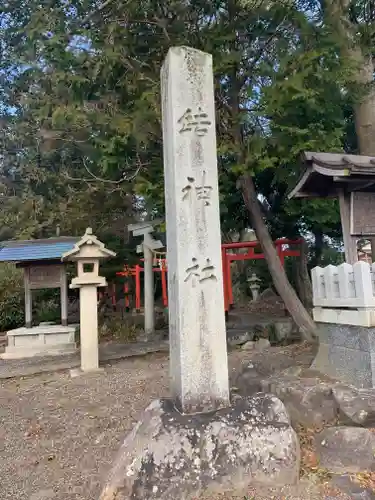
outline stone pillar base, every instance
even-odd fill
[[[240,495],[245,495],[251,483],[275,486],[290,484],[298,482],[300,454],[298,438],[290,423],[288,415],[282,402],[272,395],[259,394],[251,398],[239,399],[228,408],[205,414],[183,415],[177,411],[170,400],[156,400],[146,409],[139,421],[123,442],[99,500],[123,500],[131,498],[135,500],[183,500],[189,498],[197,498],[202,494],[216,494],[228,491]]]
[[[72,369],[69,371],[71,379],[72,378],[74,378],[79,377],[84,375],[99,374],[104,373],[104,368],[98,367],[98,368],[91,370],[84,371],[80,368],[76,368]]]
[[[315,369],[331,377],[359,388],[371,388],[375,387],[375,327],[356,326],[352,325],[323,323],[317,323],[319,342],[319,349],[316,357],[311,366],[311,368]]]

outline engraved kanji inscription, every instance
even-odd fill
[[[208,257],[205,261],[205,264],[201,267],[198,262],[197,258],[192,258],[192,265],[187,268],[185,272],[186,272],[186,276],[183,282],[188,282],[189,280],[193,281],[195,278],[200,283],[204,282],[208,280],[212,280],[217,281],[217,278],[215,274],[215,268],[212,264],[210,259]]]
[[[192,265],[186,269],[186,276],[184,280],[184,282],[186,282],[195,277],[200,278],[199,267],[199,265],[196,258],[192,258]]]
[[[194,186],[195,180],[193,177],[187,177],[188,184],[182,189],[183,196],[182,199],[185,200],[189,195]]]
[[[193,132],[198,136],[204,136],[207,132],[212,123],[209,119],[207,113],[203,112],[201,107],[198,107],[197,112],[194,114],[191,108],[187,108],[185,112],[182,116],[178,121],[181,126],[179,133],[189,132]]]
[[[194,190],[198,200],[203,200],[205,206],[210,206],[210,199],[212,190],[212,186],[206,184],[205,180],[206,174],[204,170],[203,174],[202,181],[200,185],[196,185],[194,177],[187,177],[188,184],[182,189],[183,196],[182,199],[185,200]]]
[[[198,281],[203,282],[207,280],[212,280],[217,281],[217,279],[215,273],[215,268],[212,264],[209,258],[207,258],[205,264],[202,268],[201,277]]]

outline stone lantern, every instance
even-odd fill
[[[116,255],[115,253],[107,249],[104,244],[97,239],[93,234],[91,228],[87,228],[84,236],[75,245],[73,249],[63,254],[62,259],[66,261],[73,261],[77,262],[77,277],[73,278],[69,288],[80,288],[80,330],[81,352],[81,370],[84,372],[98,370],[99,366],[98,343],[98,324],[97,301],[97,288],[106,286],[106,279],[99,275],[99,261]]]
[[[249,283],[249,287],[252,294],[252,301],[255,302],[258,300],[259,294],[260,284],[258,284],[262,281],[259,279],[255,273],[252,273],[251,277],[248,278],[247,281]]]

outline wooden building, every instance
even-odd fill
[[[356,155],[348,155],[340,153],[327,153],[305,152],[304,157],[305,169],[295,187],[289,194],[289,198],[318,198],[337,197],[339,201],[346,262],[352,264],[358,260],[357,245],[357,238],[371,239],[375,237],[375,157]]]

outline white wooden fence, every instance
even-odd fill
[[[325,268],[315,267],[312,271],[313,303],[315,307],[338,308],[371,309],[375,309],[375,263],[371,264],[360,261],[352,265],[345,263],[338,266],[329,265]]]

